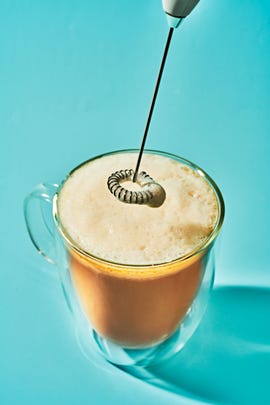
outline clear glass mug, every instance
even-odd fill
[[[194,164],[180,157],[168,153],[156,151],[144,151],[171,158],[191,168],[209,184],[214,191],[218,204],[218,217],[216,225],[204,244],[187,255],[167,263],[155,265],[129,265],[107,261],[83,251],[74,241],[70,240],[59,219],[57,201],[59,192],[68,177],[77,169],[89,161],[83,163],[70,172],[60,185],[43,183],[39,185],[26,197],[24,205],[25,220],[30,237],[37,250],[50,262],[58,267],[65,299],[73,316],[79,342],[85,354],[90,358],[97,351],[114,364],[125,366],[145,366],[162,361],[180,351],[197,327],[206,308],[210,291],[213,285],[215,264],[214,262],[213,247],[222,226],[224,215],[224,202],[220,191],[215,183],[204,171]],[[138,154],[138,150],[126,150],[109,153],[105,155],[129,152]],[[102,155],[89,160],[99,159]]]

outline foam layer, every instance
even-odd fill
[[[166,199],[162,207],[154,208],[144,205],[125,204],[117,200],[110,192],[107,187],[107,180],[110,175],[117,170],[134,168],[136,164],[137,154],[130,153],[106,156],[85,164],[78,169],[67,179],[60,192],[58,199],[58,208],[60,221],[71,239],[84,250],[94,255],[107,260],[125,264],[150,264],[167,262],[180,257],[190,252],[195,248],[204,243],[216,224],[218,212],[218,204],[213,190],[201,176],[190,168],[172,159],[160,155],[144,154],[140,169],[145,171],[159,183],[166,190]],[[131,183],[124,183],[125,188],[138,189],[138,185]]]

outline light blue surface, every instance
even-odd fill
[[[269,403],[270,335],[269,209],[270,191],[269,183],[270,127],[269,111],[270,93],[270,1],[202,0],[191,15],[175,32],[146,147],[180,154],[202,166],[217,182],[223,192],[227,209],[225,225],[217,254],[216,287],[212,298],[205,319],[182,353],[159,368],[148,371],[148,383],[99,360],[93,364],[83,357],[77,345],[72,324],[53,267],[46,263],[35,252],[26,234],[22,213],[22,199],[40,180],[58,181],[78,163],[94,155],[112,150],[139,146],[168,28],[159,1],[51,1],[2,1],[0,5],[0,74],[1,82],[0,115],[1,150],[0,169],[1,200],[0,345],[0,404],[19,404],[187,404],[187,397],[217,402],[249,404]]]

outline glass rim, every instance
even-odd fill
[[[81,248],[78,243],[73,240],[68,233],[61,222],[58,213],[58,197],[65,183],[76,170],[88,163],[104,157],[116,154],[131,153],[138,153],[140,149],[124,149],[122,150],[117,150],[100,154],[81,163],[71,170],[60,184],[53,200],[53,217],[57,228],[64,239],[73,250],[83,256],[99,264],[117,268],[130,271],[137,271],[141,269],[157,268],[175,264],[176,263],[183,263],[207,250],[215,240],[221,229],[224,220],[225,212],[225,206],[222,194],[219,188],[213,179],[202,169],[197,165],[187,159],[173,153],[150,149],[145,149],[143,153],[159,155],[178,161],[189,167],[198,173],[210,186],[214,192],[218,205],[218,214],[215,226],[205,241],[186,254],[172,260],[162,262],[147,264],[134,264],[114,262],[97,256]]]

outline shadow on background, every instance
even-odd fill
[[[213,292],[206,313],[198,329],[183,350],[176,356],[163,364],[146,369],[138,368],[123,368],[125,372],[152,384],[175,393],[183,395],[187,398],[196,398],[206,402],[233,404],[270,404],[270,289],[247,287],[218,287]]]

